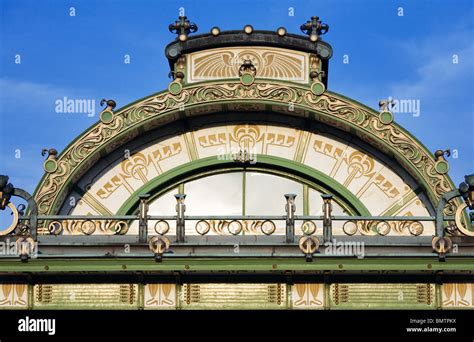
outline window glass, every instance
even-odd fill
[[[292,193],[297,195],[295,200],[296,206],[296,215],[303,215],[303,185],[295,181],[282,177],[263,173],[251,172],[247,172],[246,177],[246,215],[285,215],[285,207],[286,201],[284,194]]]
[[[242,215],[242,172],[234,172],[232,173],[219,174],[198,179],[185,184],[186,204],[186,215]]]
[[[322,209],[323,201],[321,196],[321,192],[310,188],[308,197],[309,201],[309,216],[318,216],[322,215]],[[338,216],[347,215],[347,212],[337,203],[333,199],[332,204],[332,216]]]

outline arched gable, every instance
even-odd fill
[[[377,112],[345,97],[327,91],[320,96],[313,94],[309,86],[272,81],[260,80],[249,86],[245,86],[238,82],[208,82],[185,86],[178,94],[174,95],[169,92],[158,93],[131,104],[117,111],[110,120],[101,121],[86,131],[65,149],[58,158],[53,172],[46,173],[35,192],[35,196],[40,214],[56,214],[73,186],[87,171],[110,153],[143,133],[184,118],[191,118],[212,113],[225,112],[263,112],[278,113],[291,117],[298,117],[332,126],[351,136],[356,137],[389,158],[409,173],[426,194],[433,208],[442,194],[452,189],[452,183],[446,174],[441,174],[436,171],[434,157],[421,143],[394,122],[382,120]]]

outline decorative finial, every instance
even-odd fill
[[[309,35],[311,41],[315,42],[318,40],[319,36],[327,33],[330,27],[326,24],[321,22],[317,16],[312,16],[310,21],[309,19],[305,24],[302,24],[300,28],[302,32],[308,35]]]
[[[254,82],[257,70],[256,69],[251,60],[247,59],[245,59],[239,69],[239,74],[242,85],[243,84],[247,86],[251,85]]]
[[[449,171],[449,167],[448,163],[445,158],[445,156],[448,157],[451,155],[451,151],[448,149],[446,150],[436,150],[434,154],[435,158],[435,170],[440,174],[445,174]]]
[[[43,148],[41,152],[42,157],[47,155],[47,158],[43,165],[45,171],[49,173],[52,173],[56,171],[58,166],[57,163],[57,158],[58,152],[57,150],[53,148],[47,149],[48,148]]]
[[[14,191],[14,187],[11,183],[7,182],[9,181],[9,177],[5,175],[0,175],[0,210],[4,210],[9,203],[12,195]]]
[[[103,98],[100,102],[100,106],[102,106],[106,105],[106,107],[100,114],[100,119],[103,123],[108,124],[112,122],[114,117],[114,113],[113,109],[117,106],[115,101],[111,99],[107,100]]]
[[[198,30],[198,26],[194,23],[192,23],[188,20],[186,16],[180,16],[178,20],[174,23],[169,25],[169,30],[171,33],[175,33],[178,35],[178,39],[183,42],[187,40],[187,35],[188,37],[189,33],[193,33],[197,31]]]
[[[116,106],[116,102],[114,100],[110,100],[102,99],[100,102],[100,106],[104,106],[105,103],[108,106],[103,110],[113,110]]]
[[[393,122],[394,118],[393,114],[391,110],[394,106],[394,100],[391,98],[387,99],[383,99],[379,101],[379,106],[380,110],[379,115],[380,122],[385,125],[391,124]]]

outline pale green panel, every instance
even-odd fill
[[[330,305],[332,309],[434,309],[436,306],[435,284],[331,284],[330,289]]]
[[[214,284],[185,284],[182,289],[180,301],[182,309],[288,309],[288,302],[286,288],[286,284]]]
[[[34,286],[34,309],[138,309],[138,286],[135,284],[43,284]]]

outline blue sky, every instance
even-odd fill
[[[60,151],[81,132],[98,120],[98,116],[90,117],[85,114],[63,114],[55,112],[55,101],[64,97],[90,99],[114,98],[120,107],[137,99],[166,88],[168,81],[168,64],[163,52],[165,45],[176,37],[168,31],[168,24],[177,19],[179,7],[183,7],[187,16],[200,27],[198,33],[208,32],[215,24],[223,30],[242,28],[246,24],[252,24],[254,28],[272,30],[284,25],[290,33],[299,33],[299,26],[313,15],[317,15],[331,27],[323,38],[333,46],[334,54],[330,62],[329,89],[355,99],[376,109],[380,99],[389,97],[420,100],[421,113],[418,117],[405,113],[396,113],[396,121],[415,135],[431,150],[450,148],[457,150],[457,158],[450,158],[451,176],[457,185],[465,174],[474,172],[473,98],[474,74],[474,2],[469,0],[419,1],[299,1],[171,1],[48,1],[0,0],[0,174],[9,174],[12,184],[32,192],[43,173],[41,149],[53,147]],[[130,64],[123,63],[125,54],[130,55]],[[16,55],[21,55],[21,64],[15,64]],[[349,64],[343,64],[344,55],[349,56]],[[70,7],[75,8],[75,16],[70,16]],[[294,16],[289,16],[289,8],[293,8]],[[457,55],[458,63],[453,63],[453,55]],[[21,158],[15,158],[18,149]]]

